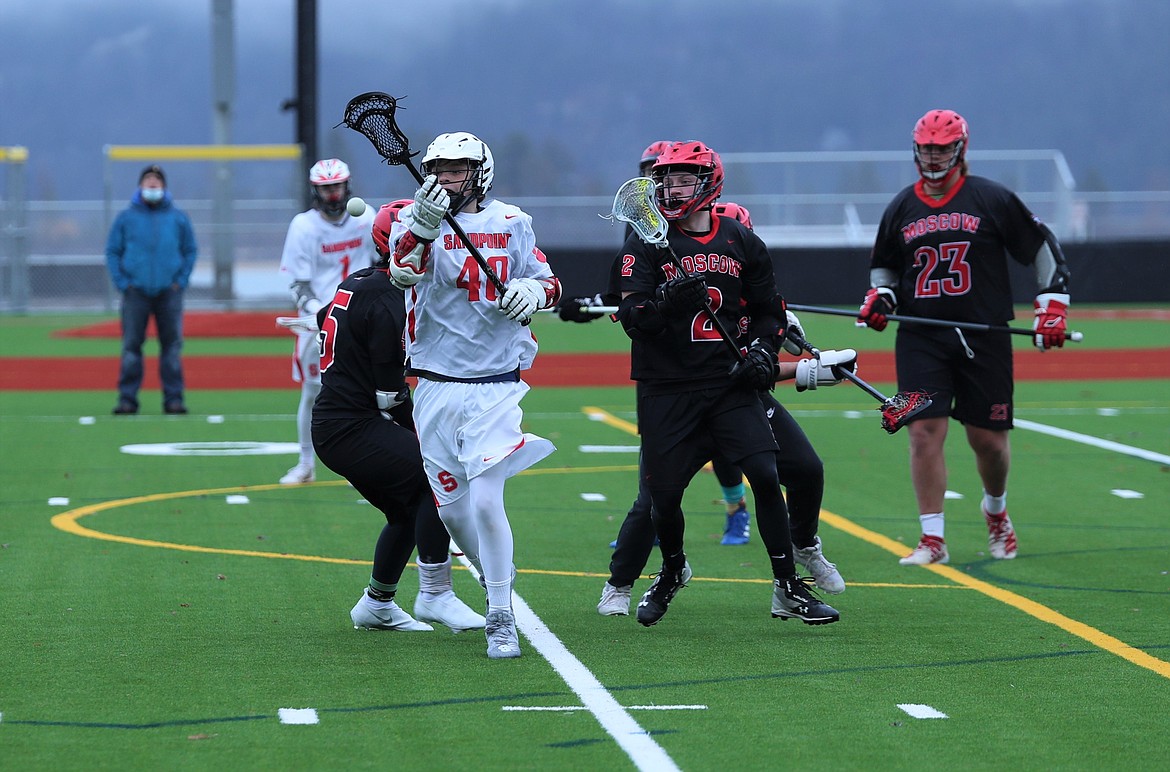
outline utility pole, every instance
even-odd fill
[[[213,142],[218,145],[231,145],[231,126],[235,80],[234,57],[234,19],[233,0],[213,0],[212,29],[213,55]],[[233,188],[232,167],[228,161],[221,159],[214,162],[213,222],[215,228],[213,238],[213,263],[214,267],[213,298],[220,301],[231,301],[233,297],[233,276],[234,250],[232,226],[233,218]]]
[[[307,179],[308,168],[318,159],[317,138],[318,109],[317,68],[318,59],[317,48],[317,0],[296,0],[296,40],[295,65],[296,97],[284,102],[281,109],[297,111],[296,142],[302,146],[303,180]],[[311,206],[311,196],[307,186],[303,185],[306,206]]]

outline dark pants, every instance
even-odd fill
[[[763,397],[765,407],[770,409],[769,421],[780,449],[775,458],[780,482],[786,490],[792,543],[799,548],[813,545],[819,526],[819,515],[824,489],[823,464],[806,436],[793,417],[770,394]],[[637,497],[620,528],[615,549],[611,558],[609,583],[614,586],[631,585],[641,575],[653,550],[655,531],[652,519],[650,494],[639,475],[640,484]]]
[[[396,585],[417,542],[420,560],[427,563],[443,563],[448,558],[450,539],[439,517],[423,466],[417,436],[410,430],[375,413],[373,418],[313,419],[312,437],[316,454],[328,468],[347,479],[364,498],[384,515],[386,521],[375,547],[372,576],[377,582]]]
[[[181,360],[182,338],[183,294],[181,290],[168,289],[157,295],[151,296],[134,287],[123,292],[121,308],[122,346],[118,387],[119,402],[138,407],[138,393],[143,380],[144,368],[143,345],[145,341],[149,318],[153,315],[157,327],[160,349],[159,364],[164,406],[173,403],[182,403],[184,398],[184,385]]]

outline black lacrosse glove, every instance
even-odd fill
[[[557,304],[557,313],[560,320],[568,322],[587,323],[599,318],[599,314],[589,312],[583,308],[603,306],[602,297],[598,294],[591,298],[581,297],[564,298]]]
[[[757,338],[750,346],[744,359],[734,365],[730,373],[733,380],[740,382],[757,391],[770,390],[774,388],[779,372],[779,365],[776,352],[768,343]]]
[[[660,312],[667,316],[680,317],[696,313],[708,305],[708,290],[705,282],[700,276],[685,276],[668,280],[656,288],[655,295]]]

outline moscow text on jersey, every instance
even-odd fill
[[[667,239],[688,274],[701,275],[707,283],[710,308],[734,336],[747,334],[748,308],[755,304],[765,308],[777,293],[773,264],[762,239],[732,218],[712,217],[712,231],[699,235],[689,234],[672,225]],[[631,377],[655,392],[727,383],[727,376],[736,359],[704,311],[689,317],[668,319],[665,331],[649,340],[631,339]],[[612,281],[629,300],[653,298],[657,285],[682,274],[665,250],[643,243],[637,236],[628,238],[614,266]],[[766,324],[766,319],[753,317],[752,323]]]

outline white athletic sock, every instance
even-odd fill
[[[487,582],[487,591],[489,611],[496,610],[511,610],[512,605],[511,598],[512,583],[510,579],[503,582]]]
[[[939,513],[921,514],[920,519],[923,534],[936,537],[942,539],[944,538],[944,514],[940,511]]]
[[[982,507],[989,515],[1002,515],[1006,510],[1006,490],[1003,495],[997,497],[991,496],[985,491],[983,491]]]
[[[419,574],[419,592],[421,596],[431,598],[452,590],[451,567],[451,562],[449,558],[445,563],[433,564],[423,563],[420,559],[417,563]]]

